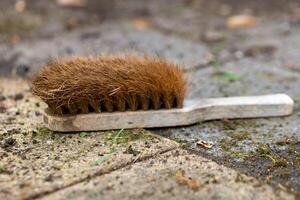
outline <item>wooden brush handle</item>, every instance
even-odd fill
[[[291,114],[293,110],[293,106],[294,102],[288,95],[284,94],[273,94],[271,95],[253,96],[237,97],[217,98],[205,99],[194,101],[187,101],[185,107],[188,113],[189,111],[193,116],[200,121],[219,119],[249,118],[266,117],[279,116],[283,116]]]
[[[241,97],[217,98],[192,100],[185,101],[184,108],[180,109],[137,111],[118,112],[106,113],[94,113],[60,117],[61,116],[53,116],[47,109],[44,116],[44,121],[51,130],[63,132],[84,131],[106,130],[126,128],[139,128],[166,127],[188,125],[203,121],[218,119],[249,118],[283,116],[291,114],[293,110],[293,101],[287,94],[274,94],[272,95]]]

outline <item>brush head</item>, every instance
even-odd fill
[[[32,92],[46,102],[53,113],[58,115],[69,114],[76,114],[92,112],[133,111],[139,110],[179,108],[183,107],[183,103],[186,91],[186,82],[180,69],[174,64],[161,59],[148,57],[140,57],[133,55],[125,55],[123,56],[101,56],[92,58],[90,57],[77,57],[54,61],[41,70],[37,78],[33,81]]]

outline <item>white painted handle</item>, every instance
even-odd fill
[[[291,114],[293,110],[293,100],[288,96],[284,94],[276,94],[272,95],[245,97],[216,98],[210,99],[200,99],[196,101],[186,101],[183,109],[154,110],[144,111],[133,111],[105,113],[98,113],[82,114],[70,116],[54,116],[47,109],[44,115],[44,121],[49,128],[54,131],[66,132],[81,131],[89,131],[106,130],[126,128],[140,128],[165,127],[187,125],[193,124],[202,121],[227,118],[227,119],[238,118],[251,118],[262,117],[285,116]]]

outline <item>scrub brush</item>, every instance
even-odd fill
[[[64,132],[105,130],[127,128],[139,128],[164,127],[188,125],[207,120],[219,119],[267,117],[272,116],[283,116],[291,114],[293,110],[293,100],[285,94],[280,94],[246,97],[237,97],[185,100],[187,88],[187,82],[179,66],[163,59],[145,56],[141,57],[134,55],[107,55],[95,57],[78,57],[55,60],[42,69],[34,81],[32,87],[33,94],[41,98],[48,106],[44,113],[44,121],[48,128],[54,131]]]

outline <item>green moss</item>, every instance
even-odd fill
[[[283,184],[289,184],[294,176],[294,170],[300,166],[300,161],[299,142],[298,138],[292,137],[283,138],[283,141],[265,140],[270,142],[268,143],[256,143],[250,139],[251,144],[248,144],[253,146],[246,149],[253,149],[248,151],[243,150],[242,145],[239,141],[250,138],[246,137],[242,137],[244,133],[240,134],[241,131],[235,131],[236,126],[240,126],[239,121],[231,123],[231,121],[227,121],[223,124],[227,127],[226,137],[222,138],[219,142],[219,146],[224,153],[222,159],[228,163],[234,163],[238,166],[244,167],[247,169],[252,170],[264,179],[270,181],[277,181]],[[236,163],[234,159],[239,159]]]
[[[240,80],[241,78],[241,76],[240,75],[230,71],[218,71],[220,72],[215,72],[213,75],[213,77],[217,78],[217,79],[229,81],[231,82]]]
[[[227,150],[233,148],[231,147],[236,147],[237,145],[237,141],[234,139],[230,139],[222,138],[220,141],[220,145],[222,149]]]
[[[189,144],[185,141],[179,138],[174,138],[173,141],[174,141],[179,144],[177,145],[182,148],[186,148],[188,145]]]
[[[107,153],[109,154],[105,154],[102,156],[97,160],[91,163],[92,166],[98,166],[107,161],[108,159],[109,161],[109,159],[112,155],[112,153]]]
[[[87,137],[89,134],[86,132],[80,132],[79,135],[81,138]]]
[[[143,129],[133,130],[127,130],[121,129],[121,130],[113,132],[107,136],[106,141],[112,144],[113,145],[125,145],[132,141],[139,140],[144,140],[150,137],[150,136],[147,131]]]
[[[51,138],[51,137],[53,134],[53,132],[47,128],[45,127],[38,127],[37,129],[32,131],[31,136],[32,139],[44,139]]]
[[[236,152],[232,151],[231,154],[231,156],[235,158],[240,160],[244,160],[248,158],[249,158],[250,154],[249,154],[245,152]]]
[[[227,139],[222,138],[219,143],[221,148],[226,151],[230,150],[231,148],[231,147],[226,140]]]
[[[178,143],[180,144],[184,142],[179,138],[174,138],[173,140]]]
[[[280,155],[275,152],[277,151],[272,151],[272,150],[268,144],[266,144],[262,146],[257,146],[257,149],[258,155],[256,156],[265,157],[272,161],[272,167],[281,168],[285,168],[289,166],[290,166],[291,163],[285,158]]]
[[[246,128],[244,127],[250,128],[251,126],[251,128],[255,127],[254,128],[258,126],[255,120],[221,120],[223,121],[219,121],[222,123],[223,127],[223,129],[228,130],[236,130],[242,128]]]
[[[236,147],[237,145],[237,141],[233,139],[228,139],[222,138],[219,143],[220,143],[221,148],[226,151],[232,150],[231,149],[232,147]]]
[[[225,151],[229,153],[231,157],[241,160],[244,160],[250,157],[252,155],[246,152],[236,151],[235,151],[231,148],[237,146],[237,143],[235,139],[226,140],[225,138],[222,138],[219,143],[221,148]]]
[[[269,144],[266,144],[262,145],[258,145],[257,147],[257,151],[261,154],[269,154],[271,150]]]
[[[230,137],[236,140],[240,141],[244,140],[248,140],[251,139],[251,135],[248,132],[244,131],[227,131],[226,134]]]
[[[269,154],[261,154],[259,156],[261,157],[265,157],[269,159],[271,162],[272,160],[273,165],[277,164],[276,163],[276,159],[275,161],[274,157]]]
[[[290,178],[291,174],[290,173],[286,168],[285,170],[281,170],[278,175],[280,178],[286,179]]]
[[[277,158],[276,156],[276,161],[274,166],[277,167],[288,167],[289,165],[289,163],[287,159],[283,158],[278,156]]]
[[[288,148],[288,154],[291,155],[296,154],[297,153],[295,145],[290,145]]]
[[[0,174],[6,172],[7,171],[5,166],[4,165],[0,163]]]
[[[135,155],[137,155],[139,152],[133,149],[133,148],[129,143],[136,140],[145,140],[150,138],[151,136],[146,130],[142,129],[129,130],[121,129],[121,130],[110,133],[106,138],[106,142],[110,144],[110,148],[108,152],[109,153],[106,153],[98,159],[91,163],[92,166],[97,166],[103,163],[108,161],[113,154],[117,151],[117,146],[127,146],[125,153],[129,153]]]

